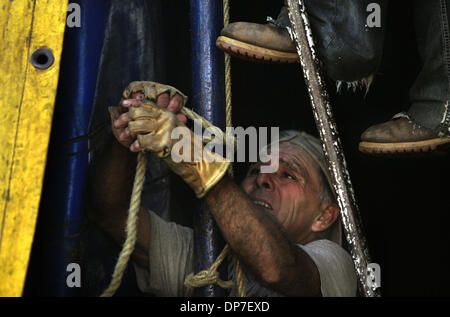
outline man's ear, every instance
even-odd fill
[[[321,208],[322,208],[322,212],[316,218],[313,223],[310,229],[314,232],[320,232],[325,230],[329,228],[335,222],[339,215],[339,208],[337,204],[333,203],[322,203]]]

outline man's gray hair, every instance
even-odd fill
[[[321,143],[320,143],[319,139],[304,132],[293,130],[284,130],[280,132],[279,139],[279,143],[287,142],[299,148],[307,153],[318,166],[318,171],[320,184],[319,193],[319,197],[321,201],[329,203],[335,203],[336,201],[335,196],[331,188],[331,178],[326,163],[326,158],[323,152]]]

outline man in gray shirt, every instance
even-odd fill
[[[124,230],[136,163],[136,153],[142,150],[152,150],[191,187],[199,198],[204,198],[232,253],[243,263],[247,296],[356,296],[356,277],[350,255],[340,246],[341,230],[338,207],[329,184],[330,178],[319,140],[305,133],[290,130],[280,134],[279,151],[270,158],[279,162],[278,170],[269,174],[261,171],[267,163],[259,163],[252,165],[240,186],[225,174],[230,162],[207,159],[203,157],[215,158],[216,154],[204,151],[201,162],[175,162],[169,154],[173,144],[168,136],[177,127],[185,127],[186,118],[180,111],[186,101],[186,97],[173,87],[148,82],[130,83],[119,106],[111,109],[112,127],[115,137],[110,139],[102,154],[93,162],[89,189],[90,217],[119,244],[123,243],[125,236]],[[141,290],[160,296],[188,296],[192,290],[184,286],[184,280],[193,270],[193,234],[191,229],[165,221],[149,210],[140,207],[136,247],[132,257],[136,268],[138,284]],[[229,295],[237,297],[237,291],[234,287]],[[234,275],[234,266],[230,264],[230,274]],[[199,150],[194,143],[192,151]]]

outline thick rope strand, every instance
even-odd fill
[[[145,152],[141,152],[138,154],[136,171],[128,216],[126,226],[126,230],[127,236],[120,254],[112,276],[112,280],[107,288],[100,296],[103,297],[109,297],[113,296],[120,285],[131,254],[134,250],[137,237],[137,227],[138,213],[140,208],[141,194],[145,178],[146,163],[147,161]]]
[[[195,275],[192,273],[187,276],[185,280],[184,285],[189,288],[195,288],[204,287],[210,285],[216,284],[225,289],[233,287],[234,283],[233,281],[224,281],[220,279],[219,274],[217,270],[220,265],[226,257],[229,251],[229,247],[227,244],[215,261],[208,270],[204,270],[199,272]]]
[[[235,276],[237,283],[238,293],[239,297],[246,297],[246,293],[244,281],[244,276],[241,264],[237,257],[235,256],[233,256],[233,260],[235,265]]]
[[[232,124],[232,100],[231,77],[231,59],[229,54],[225,52],[225,90],[226,112],[226,126],[231,128]],[[229,23],[229,9],[228,0],[224,0],[224,26],[227,26]]]
[[[235,268],[237,285],[238,289],[238,295],[241,297],[246,297],[246,293],[244,280],[244,276],[241,264],[237,257],[233,255],[233,259],[235,263]]]
[[[236,139],[231,137],[227,137],[227,135],[219,128],[215,126],[210,122],[206,119],[199,115],[195,112],[189,108],[183,107],[181,111],[181,113],[185,115],[188,119],[201,121],[201,124],[204,129],[208,128],[213,129],[213,134],[219,138],[223,140],[223,144],[232,143],[234,148],[236,149],[237,143]],[[205,145],[206,144],[210,142],[214,140],[213,139],[209,139],[205,137],[202,137],[202,141]]]
[[[225,90],[226,112],[226,127],[232,127],[232,95],[231,72],[231,58],[229,54],[225,52]],[[237,284],[238,288],[238,293],[240,297],[246,297],[245,287],[242,268],[239,261],[237,257],[233,255],[233,260],[235,264],[235,268]],[[229,24],[230,16],[230,9],[229,0],[223,0],[223,5],[224,27]],[[228,172],[231,177],[233,177],[233,169],[231,164],[228,171]]]

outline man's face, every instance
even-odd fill
[[[311,229],[313,222],[321,214],[321,202],[318,197],[319,181],[318,166],[306,153],[290,143],[281,143],[279,149],[279,156],[271,159],[279,159],[279,168],[277,172],[271,173],[260,173],[260,169],[261,163],[256,164],[251,167],[241,185],[244,190],[256,204],[263,210],[271,214],[281,223],[288,233],[296,242],[306,244],[314,239],[314,233]]]

